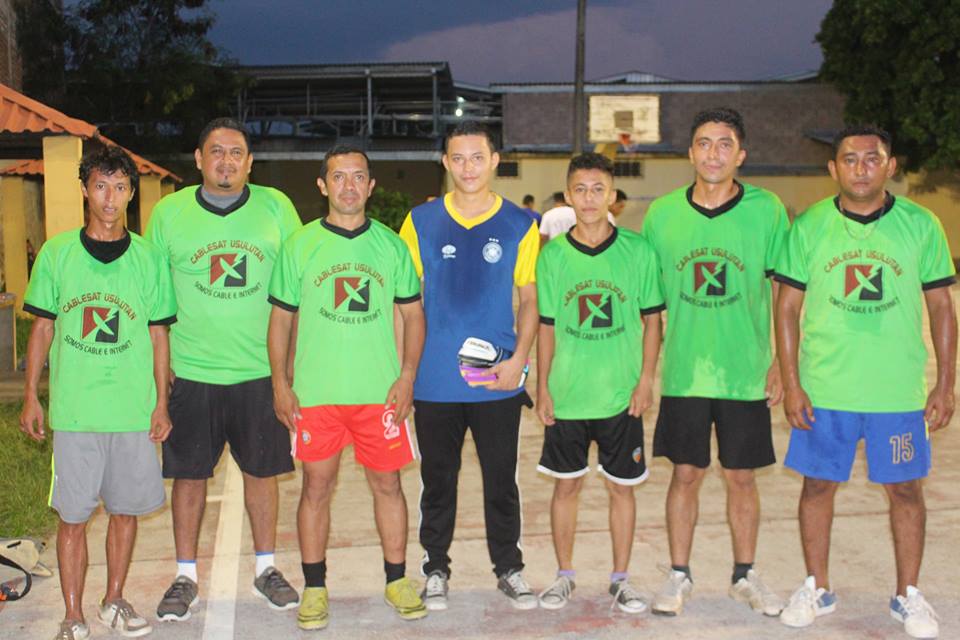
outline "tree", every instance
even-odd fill
[[[98,125],[103,133],[122,144],[159,151],[189,150],[194,147],[197,133],[209,119],[229,112],[241,83],[228,58],[206,38],[215,18],[205,7],[207,0],[81,0],[64,8],[62,15],[51,15],[50,10],[30,9],[29,5],[50,3],[21,0],[19,17],[25,18],[17,37],[24,45],[47,30],[47,38],[38,40],[63,51],[63,85],[66,89],[60,96],[44,77],[53,65],[48,60],[25,57],[25,89],[35,88],[37,99],[46,100],[71,116],[83,118]]]
[[[412,199],[408,193],[388,190],[377,186],[366,204],[366,212],[370,218],[376,219],[396,231],[399,230],[406,216],[412,208]]]
[[[816,39],[823,51],[822,78],[833,84],[847,96],[846,115],[849,122],[870,122],[887,129],[893,135],[896,154],[906,157],[906,170],[960,169],[960,15],[960,2],[944,2],[940,0],[836,0],[823,21]]]

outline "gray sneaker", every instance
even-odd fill
[[[546,589],[538,597],[540,607],[550,610],[555,610],[563,608],[571,598],[576,586],[575,581],[566,575],[561,575]]]
[[[286,581],[281,572],[273,567],[268,567],[261,575],[254,580],[253,594],[267,600],[270,607],[275,610],[286,610],[296,608],[299,603],[299,597],[295,589]]]
[[[507,572],[499,577],[497,588],[507,596],[514,608],[524,610],[536,609],[538,605],[538,600],[529,586],[525,581],[520,570],[516,569]]]
[[[611,583],[609,589],[609,594],[613,596],[613,600],[611,604],[611,610],[615,606],[624,612],[634,614],[643,613],[647,608],[647,604],[642,595],[626,580],[622,580]]]
[[[425,585],[421,593],[421,597],[427,609],[433,611],[447,609],[448,578],[446,574],[438,569],[427,575]]]
[[[165,593],[157,608],[156,614],[159,621],[185,621],[191,617],[191,609],[199,602],[198,593],[198,585],[191,578],[180,575],[174,581]]]
[[[89,628],[83,622],[66,620],[61,623],[57,634],[55,635],[54,640],[86,640],[90,636]]]

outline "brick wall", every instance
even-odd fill
[[[810,83],[756,85],[743,91],[666,92],[661,94],[660,115],[661,135],[664,143],[677,150],[689,148],[689,128],[693,117],[699,110],[713,106],[728,106],[743,113],[747,134],[748,163],[783,166],[825,165],[830,155],[829,147],[806,136],[807,131],[841,128],[844,99],[828,85]],[[573,93],[505,93],[503,100],[503,131],[505,145],[572,144]]]

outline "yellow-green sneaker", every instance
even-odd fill
[[[424,618],[427,614],[427,609],[414,585],[406,576],[386,584],[385,592],[385,602],[396,610],[400,617],[405,620],[414,620]]]
[[[299,628],[305,630],[317,630],[325,628],[328,623],[328,593],[326,587],[306,587],[303,592],[298,611],[297,620]]]

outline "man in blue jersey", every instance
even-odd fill
[[[423,280],[427,334],[414,389],[417,437],[422,458],[421,475],[422,482],[420,540],[426,552],[422,569],[427,578],[423,599],[431,611],[447,608],[447,582],[451,574],[449,552],[456,516],[457,483],[466,428],[470,428],[477,449],[483,480],[484,509],[488,549],[500,589],[517,609],[537,608],[537,599],[522,576],[520,493],[516,482],[520,411],[530,400],[523,388],[527,357],[539,324],[534,277],[540,239],[536,225],[523,210],[490,190],[490,183],[499,161],[490,132],[475,123],[467,122],[456,127],[446,138],[443,162],[454,183],[454,191],[411,210],[399,233],[410,249],[416,267]],[[491,351],[493,366],[477,376],[477,370],[459,366],[474,356],[485,357],[484,351]],[[514,332],[513,287],[519,291],[519,309]]]

